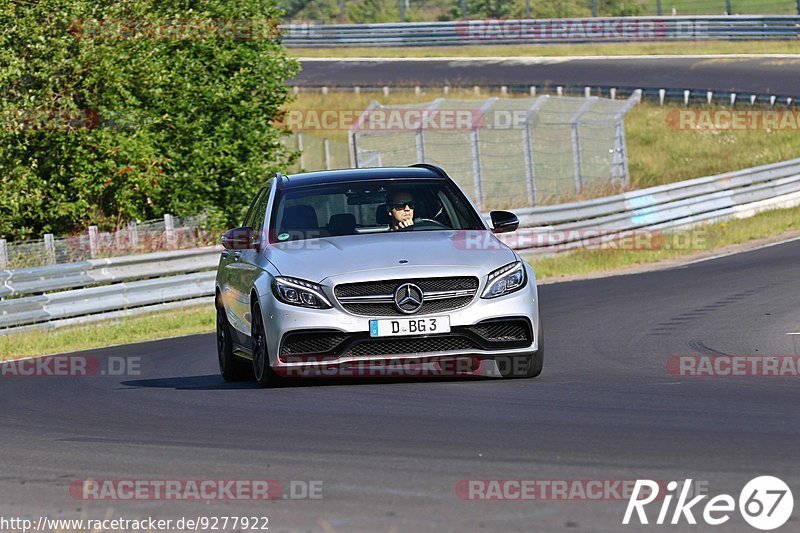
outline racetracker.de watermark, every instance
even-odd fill
[[[493,364],[481,357],[458,356],[434,359],[429,358],[408,356],[401,359],[360,361],[348,363],[331,363],[336,357],[315,354],[299,355],[281,355],[280,360],[290,366],[279,366],[274,369],[275,373],[283,377],[292,378],[400,378],[486,376],[494,375],[493,368],[504,368],[508,365],[513,365],[516,360],[508,357],[498,357]]]
[[[666,122],[669,128],[678,131],[761,131],[765,132],[780,131],[800,131],[800,111],[788,109],[783,110],[735,109],[673,109],[667,114]]]
[[[548,251],[557,251],[573,249],[634,251],[675,250],[697,250],[704,249],[706,235],[704,230],[684,232],[667,232],[643,229],[616,233],[611,233],[601,228],[589,228],[574,230],[550,230],[546,228],[522,228],[512,233],[501,234],[496,237],[503,243],[515,249],[540,249]],[[454,244],[457,249],[472,250],[502,249],[501,245],[492,234],[482,231],[465,230],[457,232],[454,238]]]
[[[472,479],[461,480],[456,484],[455,493],[459,499],[467,501],[602,501],[629,500],[634,493],[635,480],[593,479]]]
[[[563,42],[630,41],[653,41],[678,38],[690,38],[707,31],[707,23],[702,21],[676,20],[669,23],[658,19],[637,18],[619,19],[556,19],[534,20],[479,20],[461,21],[456,24],[456,30],[460,39],[467,41],[521,41]]]
[[[140,356],[115,356],[101,357],[86,355],[56,355],[12,360],[0,363],[0,378],[38,378],[61,377],[96,377],[101,376],[114,377],[137,376],[142,375],[141,366],[142,362]]]
[[[74,499],[84,501],[106,500],[115,501],[203,501],[226,500],[253,501],[280,500],[319,500],[323,498],[323,480],[292,480],[287,483],[266,479],[86,479],[72,481],[69,486],[70,496]]]
[[[76,38],[98,40],[168,40],[172,41],[189,40],[229,40],[244,41],[276,39],[279,35],[278,21],[274,19],[259,18],[91,18],[73,20],[69,27],[69,32]]]
[[[688,377],[720,377],[724,378],[747,377],[800,377],[800,356],[780,355],[688,355],[686,356],[673,356],[668,359],[666,365],[668,374],[675,376]]]

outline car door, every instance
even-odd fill
[[[234,333],[234,342],[247,347],[250,331],[249,326],[249,293],[244,289],[243,268],[241,261],[243,250],[227,250],[222,253],[222,261],[221,266],[224,270],[223,281],[221,289],[229,323]],[[254,220],[257,206],[266,193],[266,187],[263,187],[252,201],[241,227],[251,226]]]
[[[252,215],[249,220],[247,225],[253,228],[253,233],[255,240],[259,245],[258,250],[254,248],[234,252],[236,291],[240,297],[238,301],[237,313],[239,321],[239,331],[247,336],[250,336],[251,320],[251,305],[250,296],[255,281],[261,270],[259,263],[259,258],[261,254],[261,242],[263,238],[263,229],[269,202],[273,187],[274,180],[271,180],[261,192],[254,206]]]

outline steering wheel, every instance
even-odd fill
[[[425,229],[448,229],[448,226],[436,220],[425,218],[414,219],[414,225],[405,229],[418,229],[416,228]]]

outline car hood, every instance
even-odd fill
[[[475,272],[487,272],[516,260],[516,254],[487,230],[471,231],[431,231],[399,232],[330,237],[300,241],[270,244],[264,252],[267,258],[281,274],[317,282],[343,274],[370,271],[389,271],[401,268],[410,271],[428,267],[451,267],[455,270],[466,269]],[[372,277],[380,279],[379,272]]]

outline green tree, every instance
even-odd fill
[[[46,0],[37,2],[15,1],[0,6],[0,184],[0,238],[34,238],[44,232],[67,233],[93,223],[112,228],[130,220],[150,218],[169,212],[179,215],[207,212],[215,220],[234,223],[260,184],[294,156],[282,147],[282,131],[272,124],[288,97],[285,81],[298,72],[297,62],[287,57],[276,35],[275,24],[281,14],[274,0],[127,0]]]

